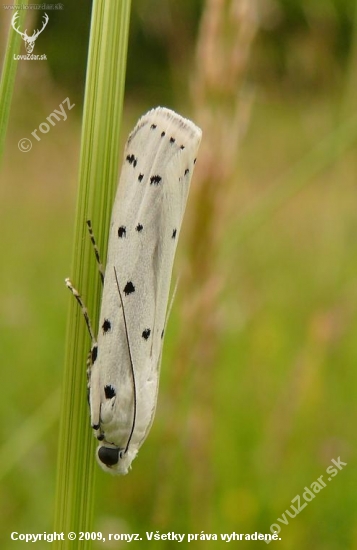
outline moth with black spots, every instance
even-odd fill
[[[156,408],[163,340],[173,263],[197,153],[201,138],[201,130],[189,120],[166,108],[159,107],[150,111],[140,119],[128,139],[124,153],[124,161],[111,219],[98,336],[93,338],[89,376],[89,399],[92,429],[99,442],[96,455],[103,470],[116,474],[126,474],[146,437],[152,424]],[[69,282],[67,283],[79,302],[80,298]]]

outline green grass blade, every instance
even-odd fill
[[[130,11],[130,0],[119,2],[115,0],[96,0],[93,5],[83,122],[79,183],[73,263],[71,273],[72,282],[80,291],[91,315],[93,327],[97,327],[99,299],[101,291],[98,270],[86,228],[86,220],[91,219],[101,255],[105,253],[112,203],[117,182],[118,168],[119,134],[123,100]],[[91,531],[92,510],[96,464],[94,458],[94,439],[90,429],[89,413],[86,398],[86,371],[85,361],[90,345],[83,317],[75,300],[71,296],[68,325],[59,449],[56,509],[54,530],[58,532],[67,532]],[[61,550],[68,547],[75,548],[72,541],[60,542]],[[89,547],[91,541],[81,541],[81,549]]]
[[[10,113],[12,96],[15,82],[16,72],[19,61],[14,59],[14,55],[19,54],[21,43],[21,37],[10,25],[4,61],[0,87],[0,163],[3,156],[6,134]],[[27,11],[24,9],[18,12],[18,17],[17,21],[19,28],[22,28]],[[27,6],[29,0],[24,0],[22,3],[23,6]],[[15,10],[10,10],[14,14]]]

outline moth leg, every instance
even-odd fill
[[[66,278],[65,281],[67,288],[70,290],[77,301],[82,311],[88,330],[91,339],[92,345],[91,344],[90,358],[91,359],[87,361],[87,365],[90,361],[91,365],[95,361],[97,353],[97,341],[93,331],[91,322],[89,316],[88,311],[78,291],[72,284],[69,278]]]
[[[91,220],[87,220],[87,225],[90,237],[93,247],[101,279],[103,285],[104,281],[104,270],[103,265],[101,261],[99,250],[93,233],[92,227]]]
[[[93,363],[93,348],[97,349],[97,343],[93,344],[92,343],[91,349],[88,354],[87,357],[86,365],[87,369],[86,374],[87,372],[87,399],[89,407],[90,407],[90,389],[91,371]]]

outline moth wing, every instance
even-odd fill
[[[110,230],[108,252],[98,338],[98,359],[92,368],[91,381],[91,404],[92,426],[101,425],[100,438],[119,448],[125,448],[133,426],[130,445],[138,448],[148,432],[155,412],[163,337],[173,263],[195,159],[201,136],[201,132],[193,123],[166,109],[158,108],[143,116],[129,137],[124,154],[124,162],[114,206]],[[133,412],[136,407],[136,416],[134,424]]]

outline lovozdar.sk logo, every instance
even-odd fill
[[[19,15],[18,11],[16,11],[12,19],[11,24],[14,30],[21,36],[25,43],[25,47],[28,54],[32,53],[35,45],[35,41],[46,26],[49,20],[47,13],[44,14],[44,19],[43,24],[41,29],[34,30],[32,36],[27,36],[27,29],[25,29],[25,32],[21,32],[16,26],[17,22],[17,19]]]

